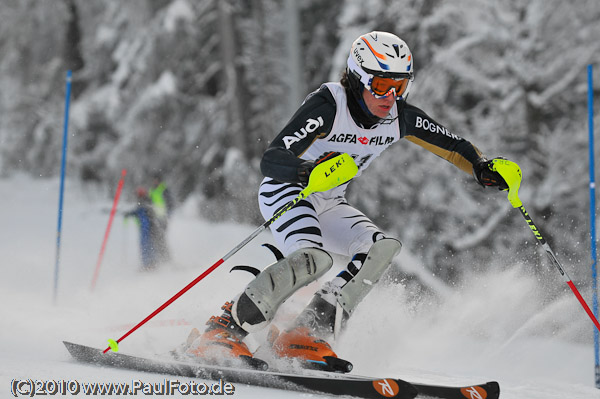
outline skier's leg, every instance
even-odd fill
[[[257,331],[265,326],[273,319],[279,306],[298,289],[317,279],[325,273],[332,266],[332,259],[326,252],[316,248],[301,248],[284,258],[269,266],[257,275],[234,301],[228,302],[222,307],[223,313],[219,317],[212,316],[208,322],[205,332],[194,341],[186,352],[191,355],[212,359],[246,357],[251,355],[243,340],[249,332]]]
[[[328,212],[322,213],[321,218],[324,241],[328,248],[334,247],[337,252],[349,255],[354,254],[347,267],[333,279],[323,285],[297,319],[295,324],[307,327],[324,338],[334,331],[336,316],[336,308],[341,308],[343,323],[351,315],[360,301],[369,293],[373,286],[381,277],[401,248],[400,242],[391,238],[386,238],[382,232],[361,212],[343,203]]]
[[[232,347],[228,352],[220,355],[235,357],[242,353],[247,355],[247,348],[242,341],[248,333],[259,330],[271,321],[280,305],[297,290],[322,276],[332,266],[332,260],[329,254],[321,249],[322,245],[317,211],[310,201],[303,200],[273,223],[271,227],[275,241],[283,250],[286,257],[269,266],[258,275],[232,303],[226,303],[223,314],[219,317],[213,317],[209,320],[207,330],[194,342],[193,349],[195,354],[204,356],[211,347]],[[300,192],[301,187],[293,184],[283,184],[266,179],[259,191],[259,199],[261,210],[265,218],[269,218],[280,208]]]
[[[317,279],[330,269],[333,262],[329,254],[321,249],[322,244],[318,212],[311,200],[303,200],[277,220],[271,226],[274,239],[283,250],[285,258],[268,267],[249,284],[236,300],[232,309],[233,318],[243,329],[249,332],[261,329],[273,319],[279,306],[297,290]],[[296,196],[301,189],[300,185],[277,182],[266,178],[259,188],[259,203],[262,214],[267,219],[288,202],[290,196]]]
[[[315,202],[315,194],[310,197],[301,201],[295,206],[270,225],[273,238],[277,246],[286,256],[300,248],[323,248],[323,243],[319,216],[320,204]],[[280,183],[271,179],[265,179],[259,189],[258,199],[261,213],[266,220],[270,219],[277,211],[300,193],[302,189],[301,185],[295,184]]]
[[[300,248],[288,256],[269,266],[264,270],[252,281],[248,284],[244,291],[235,301],[231,312],[236,323],[248,332],[258,331],[268,324],[274,317],[279,306],[295,292],[299,289],[318,279],[331,268],[333,261],[330,255],[321,249],[313,248]]]
[[[168,222],[165,214],[164,216],[156,218],[155,240],[157,251],[157,256],[160,262],[161,263],[168,262],[171,258],[170,253],[167,242],[167,230]]]
[[[155,254],[155,250],[154,245],[151,234],[151,230],[148,218],[144,219],[140,219],[140,241],[142,265],[142,270],[146,271],[154,268],[156,259]]]

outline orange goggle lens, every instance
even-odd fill
[[[375,76],[371,79],[370,87],[371,91],[375,94],[379,96],[388,96],[390,92],[393,88],[395,91],[395,95],[399,97],[403,95],[409,83],[409,79],[398,79],[386,78]]]

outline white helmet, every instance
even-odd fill
[[[380,98],[393,94],[399,99],[406,99],[409,93],[410,87],[414,78],[412,56],[410,50],[405,42],[395,35],[385,32],[374,31],[363,35],[354,41],[347,62],[349,79],[356,79],[376,97]]]

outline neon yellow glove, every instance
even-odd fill
[[[352,179],[358,172],[358,167],[350,155],[344,153],[331,158],[326,159],[315,165],[310,174],[308,182],[307,191],[312,192],[324,192],[336,187]]]

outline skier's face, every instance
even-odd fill
[[[395,103],[396,98],[393,93],[386,97],[380,98],[376,98],[372,95],[370,91],[365,88],[363,91],[363,98],[367,107],[372,114],[380,118],[386,118],[390,112],[392,107]]]

